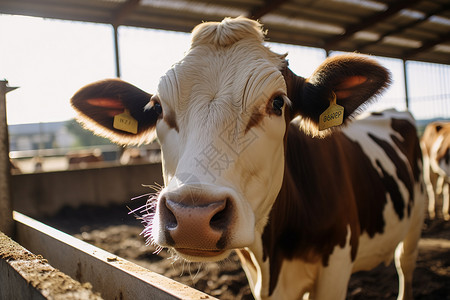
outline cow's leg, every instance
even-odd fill
[[[398,246],[395,252],[395,263],[397,270],[399,281],[399,287],[398,300],[408,299],[412,299],[412,276],[415,266],[417,255],[417,250],[406,254],[404,246],[404,242],[401,242]]]
[[[442,208],[444,220],[448,221],[449,219],[450,221],[450,216],[449,212],[450,206],[450,197],[449,192],[450,194],[449,187],[450,183],[447,181],[445,181],[443,188],[442,194],[443,200],[443,206]]]
[[[307,294],[309,292],[313,289],[315,280],[320,268],[320,263],[308,263],[299,259],[294,259],[292,260],[286,260],[283,264],[278,279],[277,285],[270,299],[274,300],[281,299],[308,299]]]
[[[441,175],[439,175],[436,183],[436,193],[437,195],[442,194],[443,190],[444,181],[444,177]]]
[[[312,299],[318,300],[333,299],[345,299],[349,280],[352,273],[353,263],[351,259],[351,246],[349,245],[350,233],[349,229],[347,239],[347,243],[345,247],[336,246],[332,254],[329,258],[328,266],[321,268],[318,274],[314,291],[311,295]]]
[[[418,243],[421,235],[424,213],[423,201],[421,201],[416,196],[415,202],[415,206],[413,209],[410,222],[410,228],[405,238],[397,247],[395,253],[395,263],[399,279],[399,290],[398,299],[413,299],[412,286],[413,273],[415,268],[418,252]]]
[[[342,259],[347,261],[345,263],[331,264],[326,268],[323,269],[318,279],[315,287],[315,291],[310,295],[310,299],[319,300],[324,300],[345,299],[348,287],[348,283],[352,272],[352,263],[344,258]],[[350,253],[346,255],[350,257]]]
[[[432,171],[429,162],[429,157],[425,155],[424,154],[423,161],[423,172],[424,182],[426,186],[428,197],[428,212],[430,219],[434,219],[435,217],[435,188],[433,185],[432,175]]]

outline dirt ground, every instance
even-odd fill
[[[82,207],[78,209],[65,209],[56,216],[42,220],[46,223],[64,231],[92,244],[156,272],[193,287],[221,299],[253,299],[244,273],[241,268],[236,254],[231,255],[228,259],[220,263],[196,264],[179,261],[174,261],[166,251],[162,251],[159,255],[154,254],[155,249],[145,245],[145,240],[140,234],[143,226],[131,215],[127,214],[128,209],[124,206],[104,208]],[[414,276],[414,299],[450,299],[450,222],[426,220],[420,245],[417,266]],[[398,288],[398,281],[394,263],[388,266],[381,266],[369,272],[360,272],[353,275],[349,285],[347,299],[357,300],[362,299],[396,299]]]

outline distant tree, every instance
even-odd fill
[[[72,135],[76,137],[76,141],[74,146],[84,147],[85,146],[109,145],[115,145],[108,140],[108,139],[100,137],[95,135],[90,131],[84,129],[76,120],[72,119],[72,120],[67,121],[66,125],[65,125],[67,129]]]

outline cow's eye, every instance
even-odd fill
[[[149,109],[154,111],[159,117],[162,113],[163,112],[162,107],[159,101],[151,100],[151,104]]]
[[[273,110],[276,115],[281,116],[282,114],[282,109],[284,105],[284,100],[282,96],[280,95],[278,96],[277,96],[273,99],[272,104]]]
[[[162,108],[160,103],[159,102],[155,102],[153,106],[153,108],[158,115],[162,114]]]

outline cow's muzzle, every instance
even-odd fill
[[[211,257],[218,256],[225,252],[230,228],[230,224],[233,218],[233,203],[231,197],[223,197],[219,200],[215,199],[206,199],[202,197],[194,197],[190,195],[181,199],[176,199],[179,197],[172,197],[168,194],[160,199],[158,210],[159,225],[159,229],[164,231],[165,246],[173,247],[178,252],[188,257]]]

